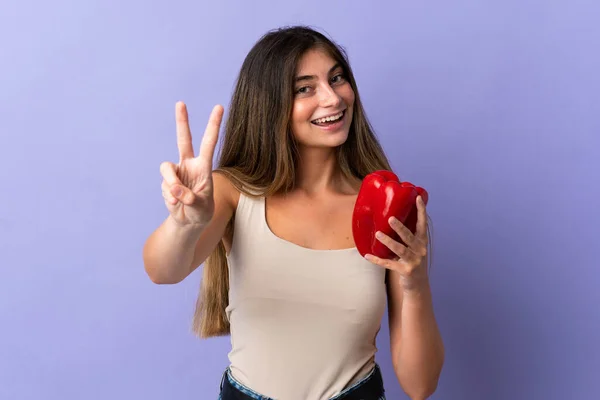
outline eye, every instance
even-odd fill
[[[303,94],[308,93],[308,92],[310,89],[310,87],[308,86],[302,86],[304,87],[297,88],[296,91],[297,94]]]
[[[345,76],[341,73],[336,75],[332,78],[332,82],[335,83],[339,83],[344,81],[345,80]]]

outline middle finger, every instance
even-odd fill
[[[407,255],[408,251],[407,247],[396,241],[389,236],[380,231],[376,232],[376,238],[393,252],[397,257],[402,258]]]

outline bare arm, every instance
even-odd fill
[[[424,200],[418,195],[417,200],[418,219],[415,234],[394,217],[389,220],[390,225],[405,244],[400,243],[384,233],[378,239],[397,255],[394,259],[383,259],[369,255],[365,256],[376,264],[388,269],[387,273],[388,307],[392,360],[395,372],[402,387],[412,400],[424,400],[435,392],[444,362],[444,348],[441,335],[434,314],[431,290],[427,268],[428,244],[427,217]]]
[[[145,269],[152,282],[159,284],[170,284],[177,283],[183,280],[205,261],[208,256],[223,237],[226,227],[234,213],[233,196],[232,197],[233,187],[226,177],[218,173],[213,173],[215,210],[212,219],[205,225],[180,225],[170,214],[164,221],[149,237],[144,245],[143,256]]]
[[[400,283],[400,275],[395,271],[389,271],[388,291],[389,299],[389,321],[392,359],[395,372],[404,391],[414,400],[424,400],[435,392],[444,362],[444,348],[441,336],[434,316],[431,292],[428,284],[424,284],[421,288],[405,293]]]

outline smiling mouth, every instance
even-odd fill
[[[340,121],[344,116],[346,112],[346,110],[343,111],[333,116],[332,116],[315,120],[311,121],[311,123],[320,126],[328,126]]]

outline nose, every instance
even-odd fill
[[[334,108],[339,106],[342,100],[338,93],[337,93],[330,85],[326,84],[322,86],[320,93],[320,106],[325,107]]]

